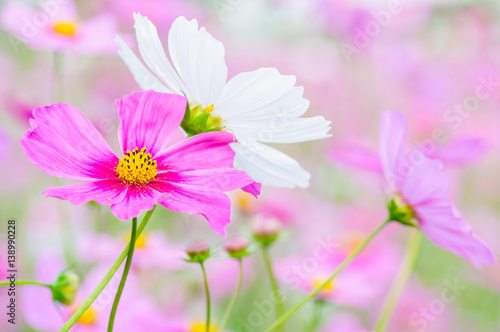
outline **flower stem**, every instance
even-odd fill
[[[318,327],[321,321],[322,311],[321,313],[324,304],[324,300],[315,300],[314,303],[314,311],[310,326],[308,330],[310,332],[314,332]]]
[[[137,218],[132,218],[132,224],[131,237],[129,242],[127,258],[125,265],[120,283],[114,300],[108,324],[108,332],[112,332],[117,308],[123,291],[128,274],[130,269],[134,251],[135,245],[136,236],[137,228]]]
[[[49,284],[45,284],[40,282],[29,280],[19,280],[14,282],[15,285],[34,285],[48,287],[50,288],[52,286]],[[9,286],[10,286],[11,282],[11,281],[6,280],[8,281],[0,281],[0,287]]]
[[[243,267],[242,258],[238,259],[239,269],[239,277],[237,286],[235,291],[230,301],[223,317],[222,323],[221,323],[220,327],[220,331],[224,331],[235,303],[240,291],[242,282],[243,274]]]
[[[416,228],[411,228],[410,234],[405,254],[401,265],[383,308],[380,316],[375,327],[375,332],[381,332],[385,331],[400,296],[412,272],[419,251],[421,236],[421,232]]]
[[[204,266],[203,262],[200,262],[200,264],[203,274],[205,288],[206,294],[206,306],[207,310],[206,319],[206,332],[210,332],[210,319],[211,313],[210,294],[208,284],[205,267]]]
[[[131,239],[125,248],[122,251],[108,272],[91,294],[83,303],[78,309],[70,318],[58,332],[64,332],[68,331],[91,305],[106,286],[123,262],[128,254]],[[148,222],[151,216],[155,209],[155,207],[146,213],[137,230],[136,238],[141,234]]]
[[[268,250],[268,247],[262,247],[262,251],[266,267],[270,278],[273,291],[274,301],[276,305],[276,317],[277,319],[283,315],[284,309],[283,302],[281,298],[280,293],[279,285],[275,277],[273,270],[271,257]]]
[[[285,314],[278,319],[272,326],[268,328],[265,332],[270,332],[274,331],[278,328],[294,313],[307,302],[312,299],[341,272],[362,250],[390,221],[390,218],[383,223],[373,232],[360,244],[356,248],[343,262],[339,267],[324,283],[319,286]]]

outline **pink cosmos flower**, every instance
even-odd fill
[[[76,205],[93,200],[100,204],[111,205],[111,211],[119,219],[124,220],[136,217],[144,210],[150,210],[158,203],[172,210],[203,215],[217,234],[225,235],[225,226],[230,224],[231,202],[224,192],[241,188],[254,182],[247,174],[232,168],[234,153],[228,144],[235,141],[232,134],[225,132],[209,132],[186,139],[169,147],[168,140],[181,122],[187,102],[183,96],[148,91],[132,93],[117,101],[120,123],[118,134],[123,156],[117,157],[98,131],[80,111],[71,105],[60,103],[34,109],[30,122],[32,127],[21,140],[21,144],[31,162],[50,175],[72,180],[83,181],[84,183],[48,189],[44,192],[46,196],[67,200]]]
[[[432,241],[437,245],[467,260],[477,267],[495,262],[496,258],[487,245],[477,236],[473,232],[470,225],[463,219],[458,211],[444,195],[449,188],[449,179],[442,170],[443,166],[441,162],[429,159],[418,149],[414,149],[405,155],[405,147],[407,136],[407,121],[400,112],[385,112],[382,116],[380,134],[380,154],[385,178],[389,189],[393,193],[393,198],[389,205],[392,219],[400,222],[418,227]]]
[[[46,50],[62,52],[71,52],[89,54],[115,54],[117,50],[113,40],[118,31],[117,25],[114,18],[107,14],[102,14],[83,20],[79,18],[76,5],[71,1],[46,1],[41,4],[41,8],[38,10],[25,3],[17,1],[13,1],[3,6],[1,13],[1,22],[4,29],[10,32],[31,48],[37,50]]]

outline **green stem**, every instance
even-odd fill
[[[237,286],[235,291],[230,301],[223,317],[222,323],[221,323],[220,327],[220,331],[224,331],[235,303],[240,291],[242,282],[243,274],[243,267],[242,258],[238,259],[239,269],[239,277]]]
[[[385,331],[400,296],[412,272],[419,250],[421,237],[421,233],[417,228],[413,228],[410,233],[406,251],[401,265],[392,286],[377,323],[375,327],[375,332],[381,332]]]
[[[272,326],[268,328],[265,332],[270,332],[274,331],[280,327],[287,319],[301,307],[310,300],[314,298],[325,286],[332,282],[335,277],[353,260],[372,239],[391,221],[388,219],[383,223],[362,242],[343,262],[339,267],[324,283],[319,286],[308,295],[284,315],[279,318]]]
[[[200,262],[201,267],[203,274],[205,288],[206,294],[206,306],[207,310],[206,321],[206,332],[210,332],[210,321],[211,311],[210,298],[210,294],[208,284],[205,267],[204,266],[203,262]]]
[[[311,321],[311,323],[308,331],[310,332],[314,332],[319,326],[321,321],[322,312],[321,312],[323,307],[324,301],[322,300],[315,300],[314,303],[314,309],[313,318]]]
[[[108,324],[108,332],[112,332],[117,308],[124,288],[125,284],[131,265],[134,251],[135,247],[136,234],[137,230],[137,218],[132,218],[132,224],[131,237],[129,242],[127,258],[125,265],[120,283],[114,300]]]
[[[278,319],[284,312],[284,307],[283,302],[281,298],[281,294],[278,283],[275,277],[273,270],[271,257],[268,250],[268,247],[262,247],[262,251],[266,267],[270,278],[273,291],[274,301],[276,304],[276,318]]]
[[[34,285],[48,287],[50,288],[52,286],[49,284],[45,284],[40,282],[28,280],[19,280],[14,282],[15,285]],[[0,281],[0,287],[6,286],[10,286],[11,282],[9,281]]]
[[[131,239],[122,251],[108,272],[91,294],[83,303],[78,309],[70,318],[58,332],[65,332],[69,330],[91,305],[106,286],[114,275],[125,259],[128,254]],[[136,237],[140,236],[156,207],[146,213],[137,230]]]

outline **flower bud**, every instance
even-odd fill
[[[249,250],[250,242],[249,244],[248,240],[242,237],[237,237],[235,238],[229,239],[225,242],[224,247],[224,248],[228,253],[230,257],[240,259],[250,254],[251,254],[251,250]]]
[[[281,223],[277,219],[261,217],[254,222],[252,226],[252,232],[255,238],[263,247],[267,247],[277,240],[278,237],[282,228]]]
[[[399,222],[405,225],[417,227],[418,225],[416,215],[413,210],[411,206],[407,204],[401,196],[395,194],[395,197],[387,204],[390,216],[390,220]]]
[[[186,246],[186,253],[188,254],[189,258],[186,262],[202,263],[208,258],[210,257],[210,247],[208,242],[204,240],[194,240]]]
[[[52,292],[53,300],[61,303],[65,305],[70,305],[74,302],[78,289],[80,285],[80,279],[77,274],[71,271],[66,269],[60,273],[54,282],[50,286]]]

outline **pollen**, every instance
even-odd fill
[[[140,235],[140,236],[136,238],[135,244],[135,248],[139,249],[142,248],[146,247],[147,243],[147,236],[143,234]],[[130,234],[126,234],[124,237],[124,242],[127,243],[131,239]]]
[[[75,34],[76,30],[76,24],[72,22],[59,22],[53,27],[54,31],[60,34],[68,36],[72,36]]]
[[[335,290],[335,286],[333,282],[331,281],[330,281],[322,288],[321,293],[326,294],[328,294],[334,291]],[[322,278],[317,277],[312,279],[311,283],[314,289],[315,288],[316,288],[323,284],[326,280]]]
[[[211,106],[206,107],[205,111],[209,113],[211,113],[214,109],[214,105],[209,105]]]
[[[92,308],[88,308],[77,321],[78,323],[83,324],[89,325],[94,323],[96,319],[96,313]]]
[[[190,332],[203,332],[207,331],[206,324],[201,322],[195,322],[191,325],[191,329]],[[210,326],[209,331],[210,332],[216,332],[217,330],[217,328],[213,326]]]
[[[150,153],[146,153],[146,147],[143,147],[140,151],[137,147],[131,151],[127,149],[127,152],[120,160],[116,170],[119,178],[131,183],[145,183],[155,178],[157,171],[157,163],[154,159],[153,161]]]

